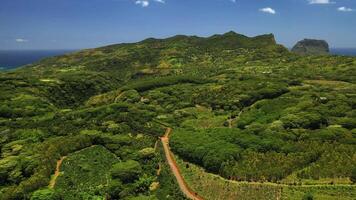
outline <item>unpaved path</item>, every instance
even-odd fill
[[[60,174],[60,168],[63,161],[66,157],[67,156],[64,156],[60,158],[61,159],[57,161],[56,169],[54,174],[50,181],[49,186],[49,188],[54,188],[56,181],[56,180]]]
[[[169,145],[169,135],[172,130],[171,128],[167,128],[166,131],[165,135],[162,137],[161,138],[161,142],[162,142],[166,158],[169,165],[173,174],[175,177],[182,192],[189,198],[193,200],[203,200],[203,198],[189,188],[180,172],[175,160],[174,159],[170,150]]]

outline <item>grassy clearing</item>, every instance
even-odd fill
[[[41,82],[48,83],[59,83],[57,84],[61,83],[60,80],[56,79],[46,78],[44,79],[40,79]]]
[[[282,198],[282,200],[300,200],[308,193],[313,195],[314,199],[315,200],[354,200],[356,195],[356,191],[355,187],[351,186],[309,186],[295,187],[292,186],[288,187],[283,187]]]
[[[351,182],[350,178],[321,178],[316,180],[312,179],[306,179],[298,178],[297,173],[301,171],[303,170],[301,170],[299,171],[297,171],[288,176],[281,181],[282,184],[289,184],[300,183],[304,185],[331,185],[335,184],[340,185],[348,185],[352,184],[352,180]]]
[[[273,199],[290,200],[301,200],[308,193],[312,194],[315,200],[353,200],[356,195],[356,187],[349,185],[310,185],[290,186],[282,184],[268,183],[262,183],[240,182],[228,180],[217,175],[205,172],[203,169],[193,164],[185,162],[177,156],[174,156],[180,168],[182,174],[190,187],[196,192],[207,200],[219,200],[224,199],[228,200],[232,199],[247,200],[269,200]]]
[[[181,125],[182,127],[189,128],[197,129],[201,128],[205,129],[206,128],[220,127],[224,127],[224,122],[228,119],[228,115],[222,115],[216,116],[212,111],[212,109],[197,105],[196,107],[191,107],[183,109],[176,111],[177,112],[183,113],[185,115],[190,117],[184,121]]]

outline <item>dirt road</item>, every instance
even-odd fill
[[[169,134],[170,134],[172,130],[171,128],[167,128],[165,134],[161,139],[163,146],[166,158],[169,165],[173,174],[175,177],[182,192],[189,198],[193,200],[203,200],[203,198],[189,188],[180,172],[175,160],[174,159],[170,150],[169,145]]]
[[[60,167],[63,161],[66,157],[67,156],[63,156],[62,158],[61,156],[61,159],[57,161],[56,169],[54,174],[50,181],[49,186],[49,188],[53,188],[55,185],[57,177],[60,175]]]

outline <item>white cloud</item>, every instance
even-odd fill
[[[138,5],[142,6],[143,7],[148,7],[152,1],[157,3],[161,3],[164,4],[165,2],[165,0],[135,0],[135,4]]]
[[[156,2],[161,3],[165,3],[165,0],[153,0]]]
[[[265,13],[273,14],[276,14],[276,12],[273,8],[267,7],[266,8],[262,8],[258,10]]]
[[[331,4],[336,3],[329,0],[308,0],[309,2],[309,4]]]
[[[340,7],[336,10],[343,12],[350,12],[355,11],[351,8],[345,7]]]
[[[149,1],[145,0],[139,0],[135,1],[136,6],[137,5],[141,5],[143,7],[148,7],[149,5]]]
[[[20,38],[15,39],[16,42],[21,43],[28,42],[28,40],[26,39]]]

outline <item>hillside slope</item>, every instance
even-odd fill
[[[291,53],[284,47],[275,43],[274,35],[264,35],[250,38],[233,32],[204,38],[180,35],[165,39],[147,39],[137,43],[121,44],[86,50],[46,59],[13,71],[0,73],[0,199],[29,199],[35,196],[48,196],[65,199],[66,195],[57,188],[47,188],[56,167],[57,160],[64,156],[80,155],[81,150],[98,144],[117,157],[118,162],[105,165],[107,178],[99,177],[89,169],[95,157],[82,156],[74,163],[81,163],[77,166],[65,164],[67,171],[72,172],[80,169],[87,180],[108,180],[99,185],[86,185],[76,197],[80,198],[163,199],[168,195],[175,199],[184,199],[168,170],[162,169],[163,174],[157,175],[157,166],[167,166],[159,149],[154,148],[157,138],[163,135],[166,126],[174,128],[170,143],[172,150],[179,157],[227,179],[251,182],[270,182],[294,185],[303,184],[324,184],[332,186],[326,193],[330,198],[355,192],[354,187],[346,191],[333,188],[339,185],[350,185],[355,181],[356,145],[355,138],[356,58],[337,56],[301,56]],[[73,181],[60,175],[61,188],[77,188],[81,180]],[[256,194],[256,198],[264,195]]]

